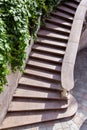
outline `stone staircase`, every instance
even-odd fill
[[[37,43],[34,44],[28,61],[25,68],[24,73],[19,81],[19,82],[18,86],[13,96],[13,98],[8,110],[6,117],[0,127],[1,130],[7,130],[13,129],[17,130],[18,128],[36,123],[47,122],[47,121],[58,120],[64,118],[70,117],[75,114],[77,108],[76,103],[76,101],[72,95],[71,96],[70,94],[68,98],[62,96],[61,94],[63,91],[63,89],[61,85],[61,72],[62,64],[68,41],[70,32],[76,9],[79,4],[79,2],[75,0],[71,0],[73,1],[66,2],[61,5],[58,7],[56,13],[55,11],[51,12],[51,17],[46,19],[46,26],[40,28],[39,32],[38,33],[38,38]]]

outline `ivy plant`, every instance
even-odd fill
[[[37,27],[39,23],[38,24],[38,19],[42,13],[42,19],[44,19],[57,4],[59,2],[63,0],[0,0],[0,93],[3,89],[3,84],[4,86],[7,82],[7,78],[6,77],[9,72],[8,66],[11,66],[11,69],[14,73],[17,69],[21,71],[23,70],[23,67],[26,56],[26,48],[29,44],[29,42],[31,38],[32,35],[34,39],[35,38],[36,38]]]

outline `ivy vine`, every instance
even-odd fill
[[[45,17],[41,17],[43,18],[46,17],[49,12],[55,7],[58,2],[63,1],[61,0],[0,0],[0,92],[4,91],[3,90],[3,84],[4,86],[7,82],[7,81],[6,77],[9,72],[8,66],[11,66],[11,69],[14,73],[18,68],[20,71],[23,70],[23,67],[26,56],[26,52],[25,52],[27,45],[28,47],[32,34],[35,38],[36,36],[36,32],[38,24],[38,19],[41,14]]]

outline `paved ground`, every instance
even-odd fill
[[[87,130],[87,49],[85,49],[78,53],[78,54],[75,67],[75,86],[73,91],[72,92],[72,93],[76,98],[78,102],[79,105],[78,110],[75,116],[69,119],[53,122],[45,123],[40,125],[40,126],[38,125],[34,126],[36,125],[29,127],[28,125],[25,129],[25,127],[18,130]]]

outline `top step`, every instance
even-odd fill
[[[68,7],[69,8],[74,9],[72,10],[76,10],[77,6],[75,3],[68,2],[64,2],[66,3],[63,3],[63,5]]]
[[[63,5],[60,6],[56,9],[64,13],[65,14],[67,14],[73,17],[74,17],[75,13],[75,11],[73,11],[73,10],[63,6]]]

